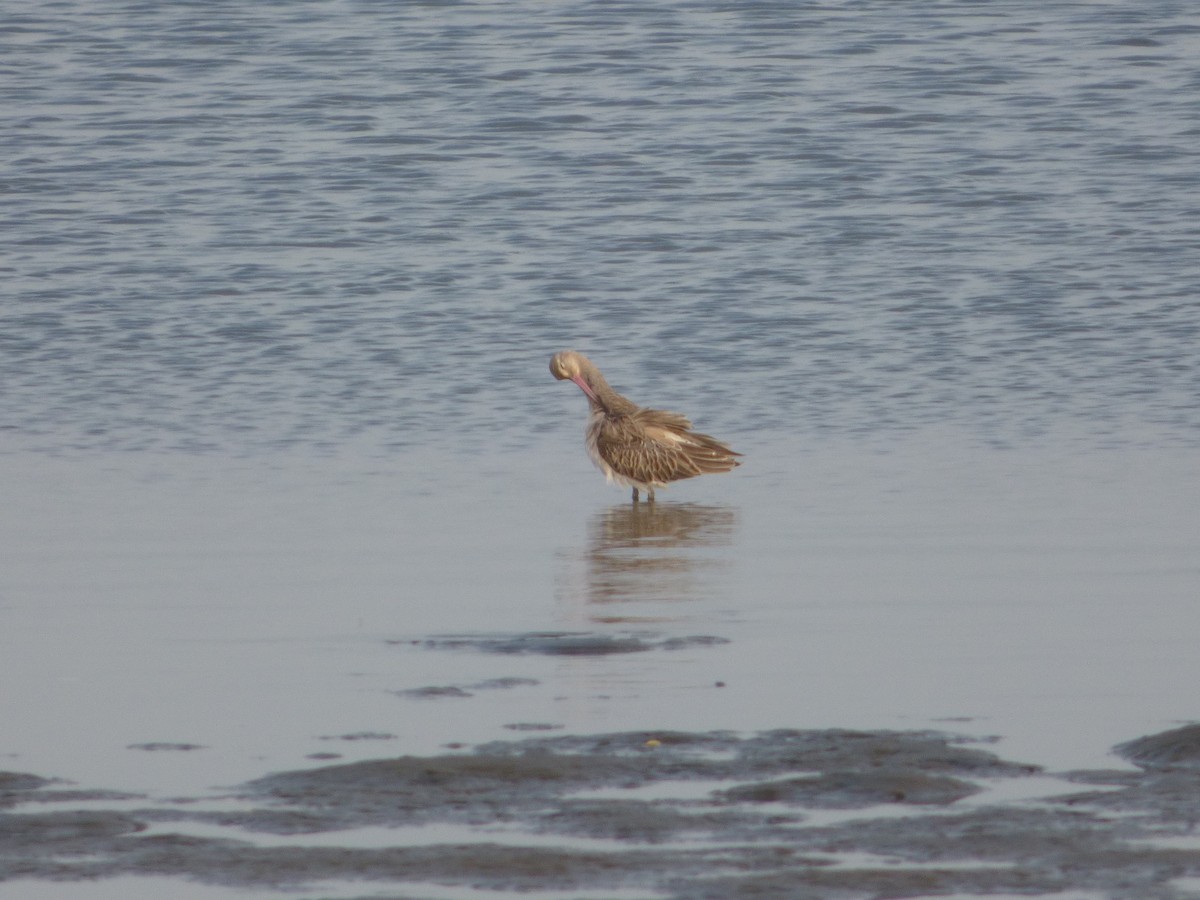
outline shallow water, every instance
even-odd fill
[[[1200,17],[1189,4],[721,4],[344,3],[261,6],[63,3],[10,15],[0,32],[3,274],[0,320],[0,704],[0,769],[70,779],[84,788],[203,799],[278,769],[442,750],[527,733],[802,728],[928,729],[999,738],[998,753],[1051,769],[1122,767],[1112,745],[1196,718],[1195,600],[1200,594],[1200,296],[1196,78]],[[632,399],[681,411],[746,455],[737,472],[678,485],[636,508],[592,471],[581,446],[584,398],[545,370],[551,352],[585,349]]]
[[[102,787],[193,791],[250,777],[269,763],[295,765],[308,753],[414,752],[493,736],[506,723],[551,723],[572,730],[600,728],[930,727],[1005,736],[1007,755],[1057,767],[1101,765],[1112,744],[1190,714],[1190,675],[1199,675],[1188,637],[1196,584],[1198,484],[1188,453],[1111,452],[1078,458],[985,449],[939,459],[935,452],[809,454],[798,476],[786,456],[763,453],[731,476],[674,487],[668,496],[705,491],[707,503],[672,500],[634,507],[565,449],[563,454],[493,456],[494,471],[469,474],[458,488],[434,493],[408,481],[405,467],[350,474],[346,459],[266,466],[154,457],[154,466],[130,471],[130,456],[48,461],[4,478],[5,681],[25,688],[4,694],[5,715],[24,724],[5,749],[38,770]],[[645,640],[645,653],[481,652],[477,640],[548,631]],[[125,750],[146,742],[195,743],[207,749],[173,753]],[[470,696],[426,699],[392,693],[431,687],[455,688]],[[329,735],[396,734],[393,741],[338,742]],[[537,684],[485,685],[498,678],[535,679]]]

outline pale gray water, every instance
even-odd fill
[[[0,644],[0,768],[167,796],[197,795],[329,752],[366,759],[506,736],[505,725],[549,722],[578,733],[628,728],[937,727],[1002,736],[1005,755],[1054,767],[1108,765],[1111,744],[1197,717],[1196,600],[1200,595],[1200,104],[1200,13],[1189,3],[295,3],[62,4],[8,9],[0,22]],[[630,518],[625,492],[605,487],[581,450],[585,400],[546,371],[549,354],[570,345],[588,352],[633,399],[680,410],[748,455],[742,470],[672,488],[656,520]],[[578,660],[419,651],[406,644],[439,634],[633,630],[728,639],[729,644]],[[465,685],[471,698],[425,701],[392,692]],[[198,743],[205,751],[152,753],[126,748],[152,742]],[[537,686],[473,690],[494,677],[535,678]],[[395,735],[381,742],[336,739],[361,732]]]

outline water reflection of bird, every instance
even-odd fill
[[[726,555],[711,551],[731,544],[737,523],[737,513],[730,507],[684,504],[617,506],[596,512],[589,521],[588,533],[586,597],[593,603],[631,602],[661,600],[677,601],[698,599],[713,587],[715,572],[728,561]]]
[[[608,481],[631,487],[633,501],[638,502],[640,490],[646,492],[648,501],[654,502],[654,489],[672,482],[704,474],[727,472],[740,464],[735,458],[740,455],[710,436],[693,432],[689,419],[676,413],[640,407],[611,388],[595,365],[584,355],[574,351],[555,353],[550,362],[550,370],[556,379],[574,381],[588,398],[591,411],[586,434],[586,446],[593,463],[604,473]]]

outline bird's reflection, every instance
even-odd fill
[[[588,522],[586,547],[582,555],[583,565],[563,584],[567,598],[610,607],[606,610],[588,609],[589,619],[613,622],[648,621],[645,617],[614,606],[642,601],[671,602],[697,599],[710,591],[728,557],[719,550],[732,544],[737,526],[737,511],[731,507],[664,503],[660,504],[623,504],[598,511]]]

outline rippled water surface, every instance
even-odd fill
[[[585,2],[62,3],[12,7],[0,20],[0,716],[0,769],[145,794],[142,804],[201,798],[281,769],[426,753],[548,729],[568,735],[633,729],[938,728],[998,739],[1004,757],[1054,767],[1113,765],[1111,745],[1196,718],[1195,598],[1200,597],[1200,12],[1193,3]],[[737,472],[681,484],[636,508],[592,471],[581,446],[585,398],[546,371],[553,351],[583,349],[635,401],[678,410],[746,454]]]
[[[562,406],[544,377],[545,356],[567,344],[591,351],[623,383],[706,410],[708,419],[743,433],[874,433],[949,421],[997,443],[1067,428],[1108,443],[1194,439],[1200,421],[1197,325],[1200,107],[1195,104],[1200,18],[1190,4],[958,3],[537,4],[344,2],[320,4],[61,4],[9,14],[3,30],[4,290],[0,367],[8,442],[18,447],[203,448],[238,451],[362,442],[375,449],[407,445],[527,446],[558,422]]]

